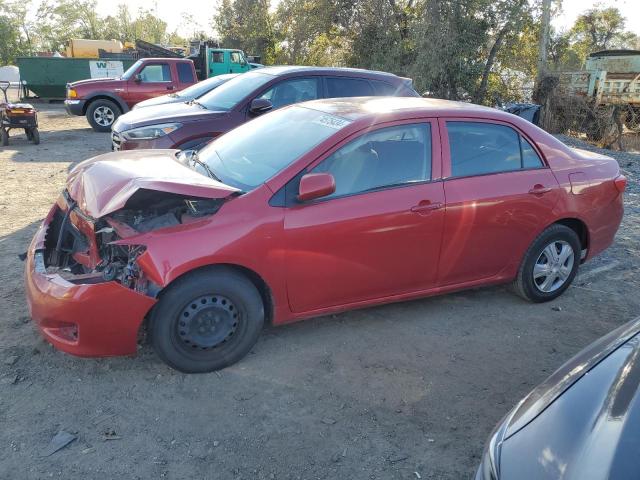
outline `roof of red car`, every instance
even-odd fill
[[[413,115],[419,116],[468,116],[499,119],[506,116],[513,117],[512,115],[493,108],[468,103],[437,99],[432,99],[413,97],[356,97],[354,98],[347,98],[325,99],[306,102],[301,106],[318,110],[353,121],[368,118],[380,117],[381,115],[390,116],[402,112],[408,119]]]

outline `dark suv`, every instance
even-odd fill
[[[411,79],[404,78],[388,73],[356,69],[288,66],[263,68],[240,75],[193,102],[155,106],[134,110],[119,117],[112,127],[112,146],[114,150],[157,148],[197,149],[216,137],[261,114],[291,104],[321,98],[372,96],[420,96],[413,88]]]

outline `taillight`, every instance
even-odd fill
[[[618,191],[621,193],[625,191],[627,183],[627,178],[623,175],[619,175],[619,176],[615,178],[614,183]]]

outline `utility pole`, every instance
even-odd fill
[[[547,69],[547,51],[549,43],[550,27],[550,16],[551,0],[542,0],[542,22],[539,43],[537,84],[541,81]]]

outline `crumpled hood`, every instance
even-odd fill
[[[175,156],[176,150],[137,150],[131,151],[107,153],[87,160],[77,165],[70,173],[67,180],[67,189],[71,197],[83,212],[93,218],[99,218],[124,207],[128,199],[138,190],[145,189],[210,199],[225,198],[239,190],[200,174],[179,162]]]
[[[226,111],[211,111],[194,104],[190,104],[183,102],[175,103],[157,105],[135,109],[123,115],[119,116],[112,128],[113,131],[120,132],[139,127],[158,124],[180,122],[180,123],[227,115]]]

